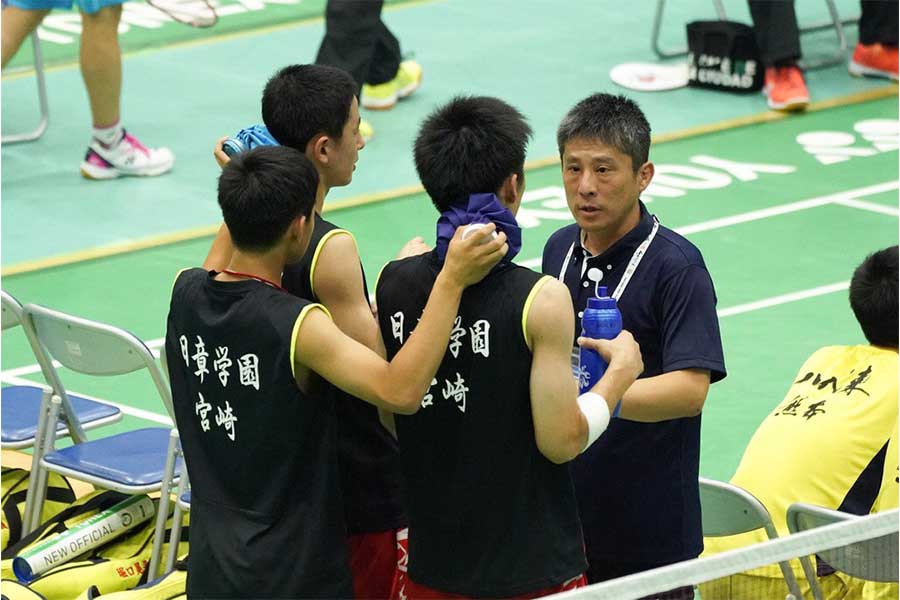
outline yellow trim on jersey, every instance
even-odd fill
[[[527,320],[532,303],[540,289],[550,280],[554,278],[550,276],[544,276],[535,283],[525,301],[522,316],[522,330],[526,345],[531,352],[531,345],[527,331]]]
[[[374,288],[377,295],[377,291],[380,280],[380,278],[385,268],[393,261],[388,261],[390,262],[385,263],[380,269],[376,277],[375,282],[375,286]]]
[[[358,245],[352,233],[343,229],[334,229],[324,235],[319,242],[314,253],[311,263],[309,280],[310,286],[313,296],[315,296],[314,285],[314,276],[315,270],[320,253],[327,241],[332,237],[339,234],[346,234],[350,236],[354,243],[358,249]]]
[[[311,309],[320,309],[325,312],[329,319],[333,319],[331,314],[325,306],[317,303],[309,304],[303,308],[297,318],[293,327],[291,336],[290,359],[292,375],[296,380],[295,365],[295,354],[298,334],[303,321]]]

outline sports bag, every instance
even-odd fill
[[[21,538],[22,524],[28,487],[30,479],[30,472],[24,469],[3,467],[0,473],[0,486],[2,493],[0,500],[2,504],[2,535],[0,535],[0,550],[4,550],[11,544],[18,542]],[[44,522],[60,512],[75,501],[76,497],[71,485],[66,478],[56,473],[50,472],[48,478],[48,484],[46,498],[42,508],[40,522]]]
[[[695,21],[687,24],[688,50],[688,86],[741,93],[758,91],[762,89],[764,73],[754,31],[750,26],[738,22],[722,20],[723,21]]]

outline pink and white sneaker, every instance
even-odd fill
[[[99,180],[113,179],[122,176],[156,176],[166,173],[172,168],[175,159],[173,153],[167,148],[147,148],[136,138],[123,130],[123,138],[116,144],[109,147],[96,138],[92,138],[84,160],[80,168],[81,173],[85,178]]]

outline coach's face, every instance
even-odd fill
[[[577,138],[565,143],[562,159],[563,180],[569,208],[580,228],[586,232],[616,240],[638,224],[640,214],[638,199],[641,193],[649,184],[653,175],[653,164],[648,161],[635,170],[630,156],[597,140]]]

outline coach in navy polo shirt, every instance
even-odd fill
[[[543,252],[543,272],[563,280],[571,292],[576,313],[576,333],[581,331],[580,319],[588,298],[603,284],[617,296],[624,326],[640,344],[645,370],[623,398],[621,414],[591,448],[571,463],[585,536],[589,582],[601,581],[696,557],[703,550],[698,481],[701,412],[710,384],[726,377],[712,282],[699,250],[679,234],[661,225],[638,198],[653,178],[654,166],[648,159],[651,127],[637,105],[625,97],[597,94],[578,103],[559,124],[558,137],[567,202],[576,222],[553,233]],[[671,598],[694,598],[690,587],[673,591]]]

